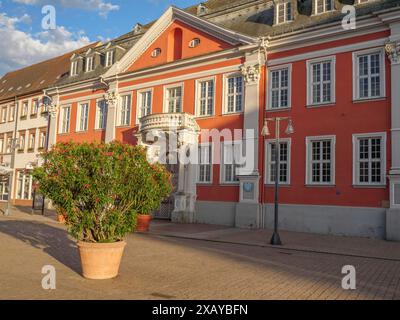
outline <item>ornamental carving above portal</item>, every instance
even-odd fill
[[[390,42],[392,43],[387,43],[385,47],[385,50],[392,64],[396,64],[400,63],[400,43],[398,42]]]
[[[254,83],[259,81],[260,77],[260,67],[257,63],[257,65],[246,66],[242,66],[241,68],[241,72],[244,78],[245,83],[248,84]]]

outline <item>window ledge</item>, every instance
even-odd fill
[[[336,184],[305,184],[305,187],[312,187],[310,188],[317,187],[322,187],[331,188],[336,187]]]
[[[383,184],[381,185],[375,184],[377,185],[372,184],[366,185],[360,184],[356,184],[352,186],[354,187],[352,188],[361,189],[369,189],[373,188],[380,189],[384,189],[388,188],[388,186]]]
[[[214,184],[211,182],[197,182],[195,183],[199,186],[211,186]]]
[[[266,183],[265,184],[264,183],[265,187],[274,188],[275,186],[275,184],[273,183],[268,183],[270,182]],[[291,187],[291,184],[289,183],[284,183],[286,184],[281,183],[280,182],[279,187]]]
[[[211,115],[199,115],[195,116],[195,119],[199,119],[199,120],[212,118],[216,116],[213,114]]]
[[[336,102],[329,102],[327,103],[311,104],[306,105],[306,108],[312,109],[315,108],[332,107],[336,105]]]
[[[223,113],[222,116],[227,116],[240,115],[245,113],[242,111],[237,111],[239,112],[235,112]]]
[[[239,186],[240,184],[239,180],[238,182],[220,182],[220,185],[223,186]]]
[[[353,100],[353,103],[360,103],[367,102],[382,101],[387,100],[387,97],[378,97],[374,98],[359,98],[355,100]]]
[[[273,108],[268,107],[266,110],[268,112],[280,112],[291,111],[292,108],[291,107]]]

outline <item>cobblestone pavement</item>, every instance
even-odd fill
[[[155,223],[152,234],[133,234],[128,236],[128,242],[120,270],[120,276],[113,280],[99,281],[89,281],[80,276],[80,264],[75,242],[69,238],[63,226],[48,218],[31,216],[19,213],[9,217],[0,217],[0,299],[400,299],[400,261],[395,254],[391,258],[390,250],[398,248],[397,244],[361,239],[354,239],[358,247],[362,248],[362,242],[369,246],[374,255],[370,257],[349,255],[344,252],[338,254],[314,252],[305,250],[294,250],[288,247],[275,248],[233,243],[198,240],[156,234],[155,229],[159,233],[166,228],[177,229],[172,225]],[[357,271],[357,289],[348,291],[341,289],[342,276],[341,271],[344,265],[354,265]],[[44,291],[41,286],[42,275],[41,270],[44,265],[53,265],[57,272],[57,290]],[[224,228],[197,225],[186,228],[187,234],[206,233],[216,236],[218,229],[222,238],[224,234],[232,235],[234,231],[229,232]],[[372,248],[373,243],[381,249],[387,246],[386,257],[376,257],[378,249]],[[335,242],[340,242],[342,238],[334,236]],[[344,239],[346,247],[352,239]],[[323,242],[329,243],[323,236]],[[337,244],[335,251],[340,249]],[[369,251],[364,248],[361,252]]]

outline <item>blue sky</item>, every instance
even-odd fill
[[[136,0],[129,1],[117,0],[0,0],[0,76],[8,72],[52,57],[70,51],[94,41],[112,39],[131,30],[137,22],[145,24],[157,18],[171,5],[183,8],[201,2],[197,0]],[[46,5],[53,5],[56,10],[56,30],[42,30],[42,8]]]

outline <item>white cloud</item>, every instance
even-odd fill
[[[13,2],[22,4],[31,5],[49,5],[60,6],[68,8],[74,8],[93,11],[98,11],[100,15],[106,17],[109,12],[119,10],[119,6],[108,2],[104,2],[104,0],[13,0]]]
[[[9,71],[17,69],[25,66],[57,56],[84,46],[90,43],[89,38],[81,31],[77,34],[72,33],[62,26],[58,27],[54,30],[43,31],[37,34],[32,34],[18,30],[18,23],[22,23],[26,22],[27,16],[17,17],[10,17],[5,13],[0,13],[0,39],[3,39],[0,42],[0,76]]]

